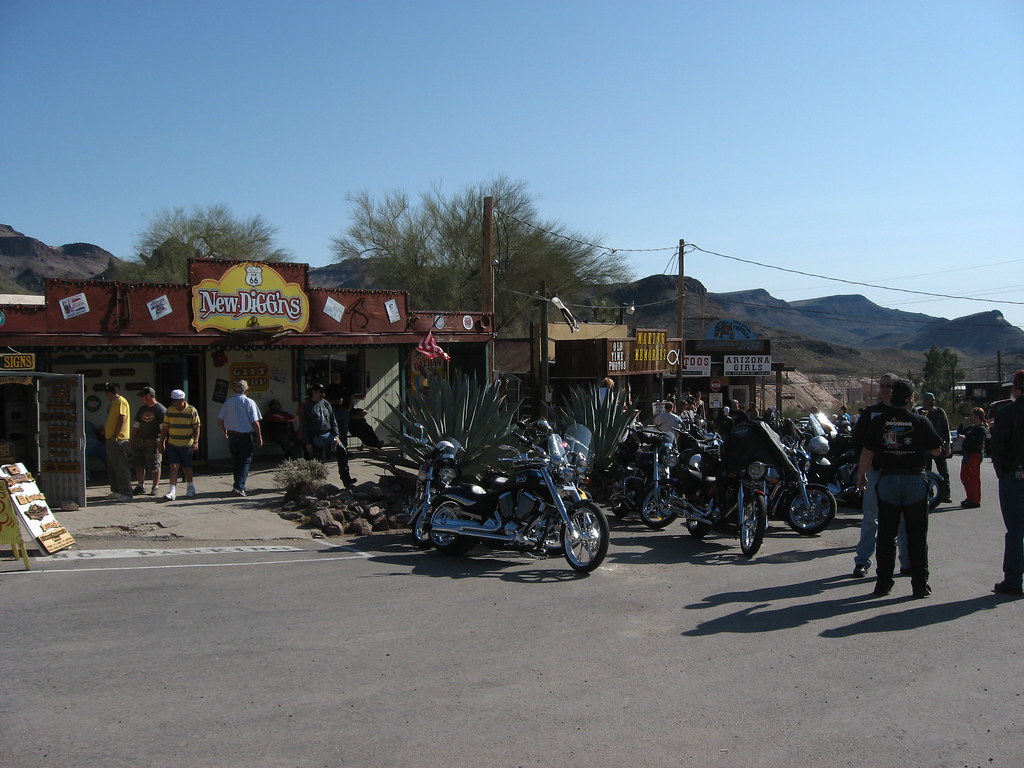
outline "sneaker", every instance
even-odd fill
[[[852,576],[854,578],[862,578],[866,576],[868,572],[869,566],[865,565],[857,565],[853,571]]]
[[[197,494],[196,488],[192,485],[189,485],[186,494],[186,498],[194,498]]]
[[[132,495],[143,495],[145,492],[144,486],[140,484],[135,486],[132,490]]]
[[[158,487],[154,485],[151,489],[149,493],[150,496],[156,496],[158,491]]]
[[[247,492],[243,489],[237,488],[233,488],[233,490],[234,494],[241,497],[245,497]]]
[[[176,491],[175,487],[171,487],[168,493],[163,496],[167,500],[174,501],[176,498]]]
[[[133,499],[132,495],[128,494],[125,494],[118,497],[116,501],[123,502],[131,502]]]

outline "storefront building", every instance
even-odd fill
[[[95,428],[103,423],[107,410],[104,383],[116,382],[134,410],[139,403],[138,391],[151,385],[166,406],[172,389],[183,389],[205,422],[199,459],[221,459],[228,456],[227,441],[216,427],[216,418],[233,379],[244,378],[250,383],[250,395],[265,413],[270,400],[279,400],[285,411],[295,413],[313,383],[329,384],[334,375],[355,395],[381,437],[387,437],[379,422],[395,423],[394,410],[437,364],[484,376],[488,370],[487,343],[492,337],[492,317],[479,311],[437,312],[410,309],[405,292],[311,288],[306,264],[192,260],[187,285],[47,280],[44,304],[7,305],[0,308],[0,343],[9,354],[33,355],[35,372],[82,377],[82,385],[81,442],[70,454],[92,456],[98,440]],[[25,463],[36,472],[47,458],[38,451],[45,443],[46,413],[38,414],[40,380],[27,386],[30,376],[20,370],[18,379],[0,386],[0,453]],[[452,357],[449,363],[430,360],[414,351],[428,333]]]

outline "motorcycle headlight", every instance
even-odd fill
[[[580,476],[584,476],[588,474],[589,468],[589,462],[584,458],[580,458],[575,462],[575,467],[577,472]]]
[[[438,469],[438,477],[441,483],[445,485],[450,485],[454,483],[457,476],[457,470],[452,466],[444,466]]]
[[[562,467],[559,473],[561,479],[564,484],[571,484],[575,483],[577,476],[576,470],[571,467]]]
[[[758,481],[764,478],[768,471],[768,466],[762,462],[758,461],[754,461],[748,466],[747,471],[749,477],[753,480]]]
[[[663,459],[663,464],[667,467],[672,468],[678,466],[680,459],[678,452],[674,450],[670,450],[665,452]]]

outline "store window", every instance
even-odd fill
[[[305,356],[304,377],[306,390],[314,384],[320,383],[327,387],[333,384],[339,384],[348,392],[354,394],[362,394],[365,388],[365,360],[363,350],[359,349],[335,350],[321,352],[314,350],[307,351]]]

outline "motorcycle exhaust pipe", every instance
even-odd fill
[[[498,541],[505,543],[512,543],[515,539],[499,530],[487,529],[472,521],[453,521],[443,524],[433,524],[430,531],[450,534],[470,536],[476,538]]]

